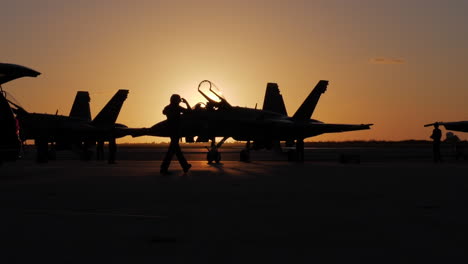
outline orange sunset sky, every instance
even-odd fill
[[[468,120],[467,98],[468,92],[468,1],[402,0],[385,1],[375,0],[279,1],[275,0],[225,1],[153,1],[85,0],[78,1],[58,0],[17,0],[2,2],[0,13],[0,62],[24,65],[43,73],[37,78],[24,78],[2,85],[29,112],[68,114],[77,90],[90,91],[92,116],[96,115],[118,89],[128,89],[130,92],[117,121],[131,127],[148,127],[166,118],[161,113],[171,94],[178,93],[192,104],[203,100],[196,89],[199,82],[207,78],[218,85],[231,105],[253,107],[257,104],[261,107],[267,82],[278,82],[289,114],[293,114],[318,81],[322,79],[330,81],[327,92],[323,95],[312,118],[331,123],[375,123],[371,130],[323,135],[308,140],[390,140],[427,139],[432,130],[422,125],[436,121],[455,121]],[[153,142],[168,139],[145,137],[134,139],[125,136],[119,142]],[[468,139],[468,133],[455,132],[461,139]]]

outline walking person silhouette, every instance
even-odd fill
[[[178,94],[173,94],[170,98],[170,104],[164,108],[163,113],[167,118],[167,122],[171,141],[167,152],[161,165],[160,173],[166,175],[171,173],[168,170],[170,164],[173,156],[176,155],[179,162],[185,174],[188,172],[192,165],[188,163],[183,154],[179,145],[180,133],[180,124],[181,114],[191,111],[191,107],[185,99],[180,97]],[[184,108],[179,105],[182,102],[186,104],[186,108]]]
[[[440,146],[442,134],[440,129],[439,128],[439,124],[435,122],[434,127],[431,137],[430,135],[430,138],[433,139],[433,158],[435,163],[440,162],[442,161],[441,156],[440,150]]]

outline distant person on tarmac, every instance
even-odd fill
[[[433,139],[433,158],[435,163],[443,161],[441,159],[440,146],[442,134],[440,129],[439,128],[439,124],[435,122],[434,127],[431,137],[430,135],[430,138]]]
[[[171,161],[174,154],[178,157],[179,162],[183,169],[184,173],[188,172],[192,165],[187,162],[181,150],[179,145],[180,131],[180,122],[181,114],[191,111],[191,108],[186,100],[182,98],[177,94],[173,94],[170,98],[170,104],[164,108],[163,113],[167,118],[167,122],[170,134],[170,144],[167,152],[161,165],[160,174],[170,174],[168,170]],[[186,108],[184,108],[179,105],[182,102],[186,104]]]

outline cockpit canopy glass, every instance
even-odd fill
[[[6,100],[10,105],[12,107],[19,108],[23,108],[19,102],[11,93],[6,91],[2,89],[1,90],[1,85],[0,88],[0,92]]]
[[[0,85],[15,79],[28,76],[31,77],[35,77],[39,75],[40,75],[40,73],[36,71],[23,66],[14,64],[0,63]]]
[[[212,82],[208,80],[203,80],[199,85],[198,87],[198,91],[210,102],[219,104],[220,103],[227,103],[227,102],[223,95],[221,90]]]

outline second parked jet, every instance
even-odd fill
[[[20,127],[20,137],[22,141],[33,139],[37,148],[37,160],[45,163],[48,159],[48,144],[52,142],[53,150],[59,150],[70,149],[75,146],[80,147],[83,152],[83,158],[88,158],[88,147],[98,142],[109,141],[115,148],[115,138],[121,137],[126,135],[120,133],[120,128],[125,128],[125,125],[115,123],[120,112],[122,106],[127,97],[128,90],[118,90],[117,92],[96,117],[92,121],[90,112],[89,101],[90,101],[88,92],[81,91],[77,93],[72,109],[69,116],[33,113],[28,112],[20,106],[10,101],[9,102],[13,105],[12,109],[18,119]]]

